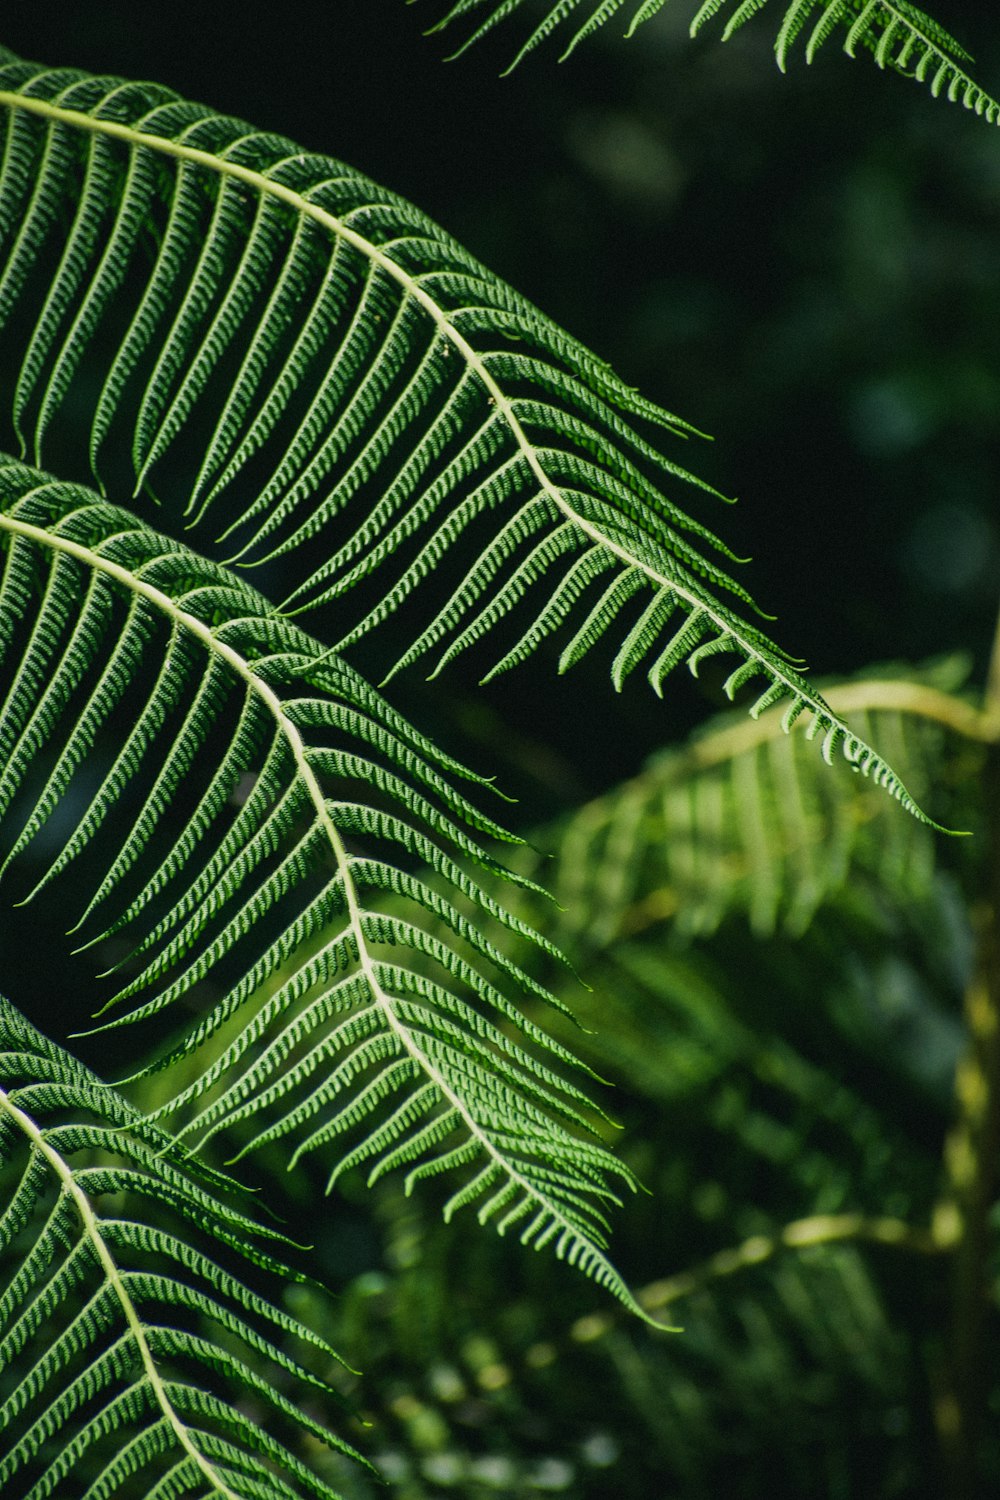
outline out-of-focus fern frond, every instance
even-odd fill
[[[667,1494],[686,1500],[725,1490],[738,1460],[742,1494],[764,1497],[773,1489],[773,1455],[780,1448],[790,1491],[828,1500],[886,1489],[920,1496],[927,1408],[926,1289],[944,1245],[931,1230],[951,1070],[961,1039],[952,996],[927,990],[923,945],[936,949],[948,899],[943,883],[920,920],[895,926],[873,910],[854,911],[832,938],[818,923],[799,939],[769,943],[762,973],[747,963],[738,983],[711,941],[674,953],[653,935],[616,945],[586,970],[594,989],[580,1004],[583,1020],[600,1028],[600,1055],[624,1099],[625,1151],[655,1191],[626,1227],[649,1278],[637,1295],[685,1330],[678,1340],[652,1339],[607,1308],[583,1305],[570,1324],[552,1312],[546,1263],[531,1262],[531,1283],[486,1321],[456,1308],[448,1293],[459,1263],[473,1284],[491,1286],[508,1274],[493,1240],[457,1243],[437,1232],[418,1203],[404,1202],[387,1186],[380,1205],[394,1277],[366,1276],[348,1292],[337,1336],[369,1352],[367,1392],[378,1391],[375,1447],[419,1500],[432,1496],[439,1473],[458,1487],[495,1474],[515,1493],[543,1472],[580,1500]],[[910,1046],[901,1034],[900,955],[891,950],[913,940],[905,986],[913,985]],[[399,1350],[406,1350],[412,1382],[399,1369]]]
[[[539,835],[537,849],[554,855],[555,865],[539,863],[562,909],[561,937],[574,951],[600,948],[665,920],[686,936],[712,932],[730,910],[744,910],[758,935],[773,932],[779,924],[795,934],[804,931],[820,905],[860,875],[915,900],[927,891],[935,860],[933,834],[914,820],[895,816],[860,778],[847,787],[818,775],[803,732],[783,735],[779,715],[770,712],[751,724],[729,713],[694,736],[686,746],[661,753],[640,776],[578,810],[553,837]],[[956,686],[964,666],[953,661],[906,680],[870,678],[827,688],[827,698],[860,737],[874,737],[922,797],[948,790],[934,787],[948,730],[976,739],[982,727],[976,711],[941,688]]]
[[[546,1317],[544,1287],[533,1307],[524,1299],[472,1327],[460,1311],[442,1320],[434,1355],[418,1365],[411,1352],[436,1303],[447,1304],[447,1247],[431,1242],[419,1266],[394,1279],[366,1277],[345,1294],[344,1324],[373,1354],[367,1386],[374,1420],[373,1452],[376,1463],[416,1500],[437,1500],[445,1483],[457,1493],[566,1494],[577,1500],[639,1500],[664,1493],[681,1500],[726,1492],[738,1460],[745,1495],[765,1496],[768,1464],[779,1447],[791,1490],[822,1500],[863,1493],[862,1480],[887,1448],[903,1459],[904,1472],[918,1469],[891,1424],[908,1405],[917,1341],[897,1325],[876,1273],[853,1244],[789,1253],[776,1262],[695,1292],[671,1309],[685,1330],[678,1340],[635,1340],[622,1325],[606,1326],[600,1315],[580,1317],[568,1336],[555,1317]],[[466,1268],[484,1285],[487,1266]],[[856,1490],[845,1489],[848,1473],[859,1482]]]
[[[555,1067],[574,1061],[504,993],[545,994],[454,908],[458,896],[524,939],[530,935],[467,871],[477,865],[499,877],[502,869],[467,830],[500,833],[452,784],[446,773],[463,773],[401,719],[357,674],[268,607],[253,589],[80,487],[61,485],[8,459],[0,468],[0,662],[0,810],[11,829],[7,866],[62,812],[71,814],[38,891],[89,849],[99,870],[79,927],[99,911],[105,925],[89,942],[115,937],[124,946],[129,977],[112,1004],[131,1006],[117,1026],[189,1005],[208,986],[208,1002],[157,1068],[197,1052],[202,1066],[164,1109],[196,1139],[251,1120],[256,1144],[291,1136],[301,1154],[320,1150],[338,1173],[360,1163],[376,1178],[391,1168],[406,1168],[409,1183],[456,1168],[463,1174],[444,1214],[474,1203],[479,1219],[576,1264],[627,1301],[630,1295],[604,1254],[610,1173],[631,1186],[631,1178],[593,1137],[593,1106]],[[90,798],[73,796],[101,734],[116,744],[110,767]],[[412,865],[428,866],[447,894],[431,888]]]
[[[304,1278],[273,1259],[272,1247],[280,1238],[225,1201],[209,1177],[192,1174],[171,1142],[70,1056],[39,1035],[6,1000],[0,998],[0,1482],[5,1498],[87,1495],[88,1500],[112,1500],[119,1496],[210,1496],[225,1500],[337,1500],[311,1456],[318,1442],[358,1456],[309,1415],[301,1391],[331,1390],[287,1351],[290,1341],[299,1340],[322,1367],[338,1358],[322,1339],[276,1305],[287,1287]],[[268,1278],[272,1302],[219,1262],[235,1252]]]
[[[492,671],[517,665],[554,631],[573,626],[559,661],[565,671],[608,635],[618,644],[611,671],[616,686],[642,665],[657,694],[671,670],[722,653],[736,658],[727,691],[755,682],[754,714],[781,700],[789,725],[806,710],[816,715],[826,758],[836,748],[914,812],[919,812],[891,767],[833,716],[788,655],[757,627],[751,597],[717,562],[734,554],[662,490],[663,483],[703,485],[659,451],[640,426],[683,435],[693,430],[629,389],[609,368],[489,272],[415,208],[343,165],[180,100],[164,89],[37,67],[0,55],[0,112],[5,133],[0,179],[0,328],[14,377],[13,419],[23,450],[41,464],[57,425],[63,476],[72,451],[118,494],[127,483],[185,508],[192,524],[208,512],[246,564],[281,558],[299,577],[285,610],[366,597],[348,612],[339,649],[357,648],[394,610],[428,599],[449,569],[445,600],[416,623],[397,668],[433,653],[439,667],[469,646],[487,642],[504,619],[533,598],[534,614]],[[318,567],[308,543],[323,538]]]
[[[993,124],[1000,118],[1000,105],[968,75],[963,65],[972,60],[968,52],[933,18],[906,0],[779,0],[784,7],[775,41],[775,55],[783,72],[795,42],[804,42],[807,63],[812,61],[820,47],[833,36],[842,37],[843,49],[853,59],[859,46],[871,51],[878,65],[928,84],[934,98],[943,93],[953,102],[958,101]],[[543,16],[519,50],[512,68],[581,8],[587,12],[570,37],[562,56],[567,57],[579,43],[626,7],[627,0],[558,0]],[[440,30],[461,17],[488,10],[457,50],[462,52],[514,12],[527,8],[531,0],[457,0],[432,30]],[[721,39],[727,40],[768,5],[770,0],[704,0],[690,24],[692,37],[714,18],[727,18]],[[668,0],[633,0],[626,36],[661,11]],[[771,4],[771,11],[778,12],[780,4]]]
[[[637,964],[671,965],[672,956],[630,943],[647,932],[668,930],[682,941],[711,936],[729,914],[743,913],[756,936],[804,934],[821,907],[921,905],[932,896],[938,853],[931,831],[889,806],[862,777],[832,784],[808,750],[809,723],[800,723],[788,737],[775,710],[750,723],[730,710],[694,733],[686,744],[656,754],[644,771],[553,824],[539,828],[505,860],[523,879],[543,882],[555,895],[559,910],[539,906],[531,883],[511,895],[513,910],[552,936],[604,995],[618,984],[618,970],[605,980],[590,970],[603,953],[630,954]],[[958,655],[916,669],[893,667],[823,688],[859,733],[884,739],[898,763],[946,818],[972,825],[979,818],[974,795],[985,746],[1000,734],[1000,727],[963,696],[969,661]],[[488,915],[483,933],[499,944],[505,937]],[[521,945],[519,960],[534,972],[535,958]],[[613,1053],[621,1023],[605,1039]],[[605,1034],[598,1012],[589,1021]]]

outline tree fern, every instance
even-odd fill
[[[528,1306],[516,1283],[548,1289],[549,1256],[504,1261],[497,1235],[454,1241],[458,1274],[412,1281],[383,1402],[424,1454],[454,1419],[481,1430],[487,1393],[524,1392],[525,1442],[537,1454],[556,1380],[570,1410],[606,1415],[625,1390],[647,1493],[706,1493],[749,1471],[733,1419],[764,1411],[769,1494],[775,1453],[801,1454],[788,1430],[823,1408],[809,1369],[876,1394],[880,1433],[899,1413],[918,1340],[893,1336],[863,1242],[934,1252],[959,1246],[960,1297],[985,1329],[994,994],[969,989],[974,1047],[962,1070],[943,1202],[936,1157],[960,1027],[947,1007],[927,1005],[904,1112],[887,1054],[904,1052],[882,1000],[883,925],[851,944],[853,872],[932,896],[927,830],[913,823],[877,846],[866,828],[874,782],[917,809],[842,697],[828,704],[756,623],[725,546],[676,496],[711,492],[669,456],[692,429],[644,400],[411,206],[344,165],[148,86],[24,64],[0,54],[0,399],[20,453],[63,477],[0,458],[0,874],[12,895],[68,893],[77,940],[118,975],[102,1023],[167,1049],[124,1083],[154,1108],[146,1117],[0,1005],[0,1486],[17,1497],[226,1495],[248,1500],[330,1493],[351,1456],[312,1416],[333,1351],[258,1293],[256,1275],[283,1278],[263,1232],[184,1149],[259,1150],[256,1165],[322,1160],[330,1185],[351,1167],[420,1226],[426,1178],[440,1200],[575,1264],[620,1300],[570,1321],[547,1289]],[[496,824],[469,801],[474,779],[398,716],[368,683],[380,653],[438,669],[465,649],[493,647],[500,672],[559,631],[564,671],[608,637],[616,688],[642,665],[657,694],[674,666],[732,653],[726,693],[746,695],[755,724],[726,725],[584,816],[561,856],[567,932],[582,929],[600,991],[580,1008],[607,1036],[578,1050],[626,1079],[624,1165],[603,1149],[610,1130],[581,1087],[567,1020],[525,955],[559,956],[506,903]],[[835,37],[996,120],[999,107],[968,78],[959,45],[903,0],[785,0],[777,60]],[[741,904],[773,939],[756,973],[723,974],[724,947],[683,956],[638,936],[680,898],[700,933]],[[649,1284],[633,1297],[606,1257],[606,1214],[636,1167],[659,1192],[639,1205],[634,1247]],[[473,1398],[434,1414],[433,1316],[445,1317]],[[872,778],[841,807],[799,753],[815,737]],[[856,1422],[836,1428],[828,1491],[844,1496],[854,1465],[870,1486]],[[489,1478],[470,1453],[466,1468],[427,1480],[558,1489],[529,1465]],[[619,1312],[664,1313],[683,1301],[689,1338],[655,1344]],[[976,1396],[932,1373],[937,1406],[971,1434]],[[707,0],[695,19],[738,30],[766,1]],[[195,529],[211,563],[114,503],[131,492],[163,527]],[[448,19],[479,12],[481,33],[521,4],[460,0]],[[549,0],[533,46],[578,8]],[[859,1245],[811,1253],[831,1220]],[[908,725],[881,712],[878,734],[907,748]],[[595,0],[574,42],[622,8]],[[258,566],[269,598],[246,585],[238,568]],[[891,1294],[921,1307],[919,1275]],[[510,893],[535,903],[539,890],[522,873]],[[804,931],[820,899],[836,922]],[[314,1293],[298,1286],[287,1306],[301,1316]],[[815,833],[827,839],[827,869],[810,852]],[[632,27],[662,7],[644,0]],[[436,1218],[422,1240],[446,1243]]]
[[[853,59],[859,46],[871,52],[880,68],[888,68],[928,84],[934,98],[943,93],[994,123],[1000,118],[1000,105],[969,76],[963,65],[972,60],[969,54],[937,21],[907,0],[793,0],[785,6],[775,40],[775,56],[783,72],[795,42],[804,42],[806,62],[812,62],[819,48],[833,36],[842,37],[843,49]],[[441,30],[457,19],[488,9],[489,14],[475,25],[458,50],[462,52],[513,13],[527,7],[526,0],[459,0],[431,30]],[[722,39],[726,41],[769,4],[769,0],[704,0],[689,25],[692,37],[715,18],[726,18]],[[561,0],[550,6],[517,53],[512,68],[580,9],[584,0]],[[590,0],[589,12],[572,33],[562,56],[568,57],[578,44],[626,7],[626,0]],[[659,13],[668,0],[634,0],[626,33],[630,38],[641,24]]]
[[[12,419],[23,448],[42,463],[57,413],[61,445],[72,448],[70,397],[88,416],[77,435],[78,463],[123,484],[120,455],[128,450],[135,488],[184,505],[191,525],[213,516],[242,564],[280,561],[292,569],[314,537],[323,538],[323,561],[306,566],[283,606],[285,614],[343,599],[364,584],[363,618],[351,611],[338,649],[357,648],[392,612],[432,591],[427,579],[463,559],[450,595],[416,631],[397,668],[436,652],[438,667],[488,636],[529,594],[543,602],[492,672],[512,667],[572,619],[559,667],[565,671],[611,631],[619,644],[611,669],[616,687],[641,664],[657,694],[672,668],[726,652],[738,658],[726,691],[758,683],[752,714],[784,699],[786,725],[812,711],[827,759],[835,748],[916,812],[894,771],[834,716],[785,653],[727,601],[753,607],[748,595],[704,550],[732,554],[660,489],[661,482],[696,483],[634,425],[643,422],[678,434],[692,430],[632,392],[607,367],[494,277],[415,209],[345,166],[181,101],[163,89],[35,68],[8,58],[0,79],[7,128],[0,184],[0,324],[16,374]],[[195,475],[179,495],[176,473]],[[376,589],[380,568],[397,573]]]
[[[7,633],[8,689],[2,712],[0,813],[20,806],[20,822],[4,864],[10,865],[65,801],[99,734],[118,731],[117,753],[88,804],[85,798],[40,887],[97,842],[103,865],[78,926],[104,924],[88,941],[116,934],[129,943],[131,977],[111,1003],[131,1007],[110,1026],[155,1016],[222,971],[223,993],[156,1064],[160,1068],[212,1043],[216,1052],[160,1114],[184,1112],[184,1134],[193,1139],[259,1117],[254,1144],[294,1135],[295,1157],[320,1149],[331,1163],[330,1184],[346,1167],[365,1163],[372,1177],[405,1166],[409,1183],[455,1168],[467,1169],[444,1214],[470,1203],[502,1232],[516,1226],[523,1243],[547,1245],[628,1301],[630,1296],[603,1253],[610,1174],[631,1181],[602,1146],[564,1128],[588,1129],[592,1111],[583,1093],[550,1067],[573,1059],[516,1009],[500,986],[542,993],[448,898],[407,867],[417,862],[509,930],[528,934],[467,872],[469,862],[500,872],[462,823],[496,834],[442,773],[458,769],[400,719],[358,675],[269,608],[250,587],[79,487],[59,485],[9,460],[0,469],[1,617]],[[378,908],[386,892],[399,899],[390,913]],[[125,798],[136,782],[144,789],[132,805]]]
[[[0,1215],[0,1485],[5,1496],[157,1497],[193,1495],[255,1500],[311,1496],[334,1500],[334,1492],[301,1451],[317,1442],[357,1455],[280,1390],[282,1380],[323,1392],[326,1383],[287,1351],[289,1340],[299,1340],[325,1367],[338,1358],[325,1342],[218,1262],[236,1251],[280,1288],[303,1277],[274,1261],[270,1246],[281,1239],[223,1198],[209,1179],[191,1173],[170,1141],[78,1062],[38,1034],[5,999],[0,998],[0,1148],[4,1190]],[[279,1436],[286,1428],[299,1453]]]

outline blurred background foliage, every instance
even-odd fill
[[[560,976],[559,992],[591,1032],[559,1030],[612,1085],[613,1138],[650,1191],[618,1214],[613,1252],[623,1274],[686,1331],[659,1336],[617,1317],[581,1279],[461,1221],[443,1227],[433,1191],[407,1201],[394,1181],[318,1201],[323,1184],[262,1153],[247,1168],[338,1294],[333,1306],[298,1287],[289,1298],[363,1374],[335,1374],[363,1418],[349,1436],[379,1463],[402,1500],[458,1496],[804,1497],[814,1500],[922,1499],[947,1493],[939,1440],[950,1313],[950,1268],[929,1233],[948,1191],[943,1175],[987,840],[941,841],[916,829],[836,766],[809,821],[819,867],[833,861],[831,794],[854,823],[842,878],[803,898],[800,872],[781,864],[785,895],[761,905],[752,828],[726,866],[736,883],[707,899],[657,863],[656,838],[679,830],[638,804],[645,862],[626,859],[627,888],[598,890],[604,925],[551,912],[578,971]],[[626,45],[613,22],[561,67],[551,46],[502,79],[524,25],[512,21],[458,63],[444,64],[448,40],[419,35],[446,8],[435,0],[285,0],[279,8],[87,0],[73,8],[19,8],[4,19],[4,43],[28,58],[155,80],[346,160],[413,200],[640,388],[717,438],[672,453],[742,503],[730,511],[705,496],[698,514],[755,562],[744,573],[782,643],[823,675],[845,679],[886,660],[892,675],[975,695],[985,676],[1000,577],[1000,366],[1000,139],[976,119],[830,46],[811,68],[774,69],[770,9],[723,47],[710,27],[693,46],[686,35],[694,0],[674,0]],[[671,755],[720,705],[717,674],[670,682],[663,705],[637,680],[613,700],[601,652],[556,681],[558,645],[479,691],[473,661],[428,684],[412,675],[393,684],[393,703],[520,801],[506,817],[540,852],[526,857],[550,884],[567,818]],[[981,828],[981,746],[937,727],[910,733],[881,725],[932,815],[954,827]],[[28,955],[52,913],[4,911],[0,988],[60,1041],[106,995],[67,946],[65,994],[33,991]],[[973,75],[995,94],[1000,88],[1000,32],[991,9],[968,0],[939,0],[934,13],[977,55]],[[980,1494],[1000,1481],[996,1299],[987,1324],[992,1361]],[[106,1042],[78,1043],[87,1062],[108,1062]],[[349,1500],[377,1493],[360,1477]],[[913,1228],[893,1243],[890,1221]]]

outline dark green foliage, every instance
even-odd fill
[[[752,715],[783,700],[786,728],[808,711],[829,761],[835,749],[921,816],[893,769],[831,714],[789,655],[726,601],[755,610],[748,593],[695,544],[733,558],[728,548],[663,492],[664,478],[698,484],[634,426],[637,421],[682,435],[692,429],[636,394],[588,351],[485,269],[418,211],[349,168],[149,87],[48,71],[10,60],[0,74],[7,135],[0,189],[0,326],[12,321],[23,337],[12,415],[21,447],[42,465],[55,414],[68,404],[80,364],[107,339],[97,397],[78,442],[106,486],[130,484],[178,506],[189,525],[210,515],[242,565],[311,556],[309,544],[322,537],[321,564],[301,566],[282,613],[316,607],[363,591],[336,649],[358,648],[387,617],[447,574],[456,547],[463,557],[448,598],[415,632],[393,671],[435,651],[437,668],[490,635],[528,597],[543,596],[534,617],[489,675],[524,661],[546,637],[573,621],[558,667],[565,672],[609,633],[619,643],[610,669],[616,688],[640,665],[658,695],[670,671],[686,662],[693,673],[718,653],[737,657],[724,686],[729,697],[753,681]],[[130,471],[105,472],[107,447],[130,453]]]

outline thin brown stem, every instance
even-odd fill
[[[969,1043],[955,1073],[956,1120],[945,1147],[946,1196],[936,1215],[938,1224],[950,1222],[956,1241],[946,1379],[938,1396],[936,1414],[952,1500],[974,1500],[983,1492],[978,1450],[990,1393],[989,1324],[993,1314],[990,1297],[989,1271],[992,1243],[990,1215],[1000,1181],[1000,929],[1000,743],[990,742],[983,775],[986,874],[982,898],[973,912],[977,946],[974,968],[964,1001]],[[984,717],[995,723],[1000,716],[1000,625],[998,621],[984,702]]]

